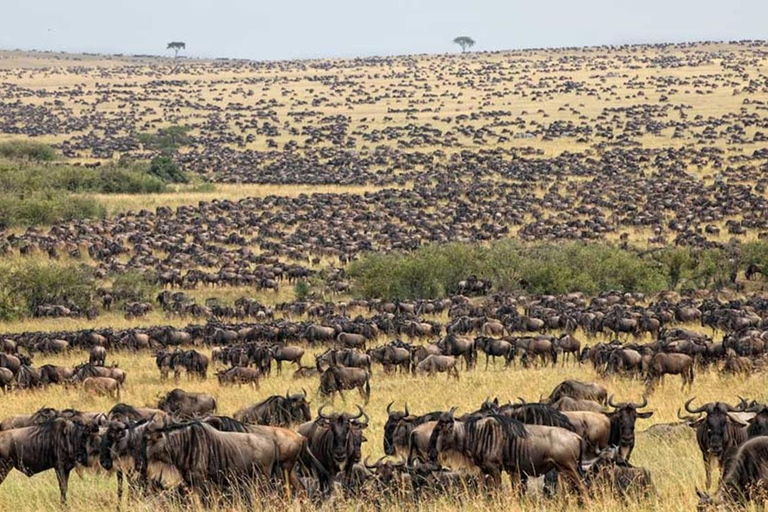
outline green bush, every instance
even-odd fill
[[[187,183],[188,179],[182,170],[177,165],[172,156],[168,155],[159,155],[152,159],[148,171],[149,174],[163,181],[173,183]]]
[[[355,294],[362,297],[391,299],[438,298],[458,291],[458,283],[471,275],[491,280],[496,290],[544,294],[557,294],[578,291],[593,294],[606,290],[654,292],[664,289],[666,284],[663,268],[656,262],[629,251],[602,244],[567,243],[544,245],[523,245],[514,241],[504,240],[485,246],[456,243],[424,246],[411,253],[370,254],[352,264],[350,268]]]
[[[0,227],[47,225],[75,220],[103,218],[106,214],[106,209],[98,201],[89,197],[49,192],[51,193],[21,194],[0,194]]]
[[[74,305],[84,310],[90,307],[95,286],[95,281],[92,271],[88,266],[68,263],[55,263],[30,260],[16,265],[7,265],[0,270],[0,318],[9,319],[31,316],[40,305]]]
[[[118,275],[114,278],[112,286],[112,294],[117,300],[126,301],[148,302],[154,300],[159,290],[156,284],[149,280],[145,274],[137,271],[130,271]]]
[[[311,287],[307,281],[302,279],[302,280],[297,281],[294,287],[294,291],[296,300],[302,301],[306,299],[309,295],[311,291]]]
[[[39,162],[48,162],[53,161],[56,157],[55,149],[45,144],[37,142],[24,140],[14,140],[0,143],[0,157],[15,160],[29,160]]]

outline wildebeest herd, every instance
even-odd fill
[[[600,241],[643,253],[674,245],[736,254],[742,242],[768,238],[765,43],[757,41],[735,42],[263,63],[232,60],[164,60],[33,54],[15,66],[16,53],[0,52],[0,134],[46,141],[71,162],[97,167],[117,157],[142,160],[154,156],[139,136],[169,125],[188,126],[188,142],[175,158],[188,175],[216,184],[260,184],[268,191],[255,197],[217,197],[172,207],[141,202],[101,219],[0,231],[0,259],[76,261],[91,268],[99,284],[87,308],[64,297],[34,307],[40,328],[10,324],[0,338],[0,482],[13,468],[28,476],[53,469],[64,501],[71,470],[116,478],[118,504],[188,505],[284,508],[298,502],[315,506],[428,507],[447,496],[455,505],[508,495],[528,506],[588,507],[594,501],[661,509],[727,506],[762,500],[768,485],[768,397],[762,392],[768,360],[768,300],[759,288],[768,271],[757,264],[732,264],[718,293],[688,287],[651,295],[622,291],[544,295],[498,292],[488,278],[466,275],[439,300],[386,300],[355,297],[348,264],[370,252],[412,251],[429,243],[482,243],[512,237],[524,242]],[[117,292],[110,280],[131,271],[158,287],[151,299],[135,300]],[[115,496],[72,491],[76,503],[113,505]],[[292,194],[295,185],[330,185],[332,193]],[[23,485],[18,480],[0,485],[0,503],[10,503],[3,491]],[[310,281],[313,289],[299,297],[299,285]],[[67,331],[55,318],[78,326]]]

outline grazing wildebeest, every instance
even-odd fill
[[[704,462],[706,477],[706,488],[709,489],[711,485],[711,474],[713,464],[719,464],[722,470],[726,467],[740,445],[744,443],[748,437],[747,428],[748,424],[733,413],[740,413],[744,410],[722,402],[707,403],[695,409],[690,408],[695,396],[685,403],[685,410],[692,414],[705,416],[693,420],[691,427],[695,429],[697,441]]]
[[[367,405],[370,398],[370,375],[366,370],[359,368],[354,368],[332,365],[321,374],[320,379],[319,394],[323,396],[330,396],[332,401],[335,394],[337,393],[344,399],[343,390],[357,389]]]
[[[721,509],[731,510],[734,505],[744,507],[750,501],[758,501],[758,510],[762,510],[768,490],[768,437],[760,436],[746,441],[736,450],[728,467],[721,480],[714,498],[709,496],[706,492],[697,491],[700,501],[698,510]]]
[[[682,381],[682,391],[687,385],[690,390],[694,381],[694,359],[686,354],[674,353],[659,353],[652,357],[646,378],[646,385],[649,392],[654,390],[657,384],[664,381],[664,376],[668,374],[681,375]]]
[[[75,367],[73,373],[71,380],[75,382],[80,382],[89,377],[108,377],[117,380],[122,386],[125,382],[126,378],[126,372],[114,365],[109,367],[91,365],[90,363],[85,363]]]
[[[50,469],[55,470],[59,486],[61,502],[66,504],[69,474],[77,464],[87,465],[85,443],[91,428],[60,418],[54,418],[40,425],[18,428],[0,432],[0,484],[4,481],[10,471],[16,469],[29,477]]]
[[[116,399],[120,399],[121,384],[116,380],[109,377],[88,377],[82,381],[84,391],[91,393],[110,396]]]
[[[165,395],[158,403],[157,408],[178,418],[185,419],[206,415],[215,412],[217,405],[216,399],[208,393],[199,393],[187,392],[181,389],[176,388]]]
[[[315,421],[302,424],[297,431],[307,439],[310,451],[320,462],[328,473],[335,476],[342,472],[349,472],[353,466],[361,460],[361,447],[364,440],[363,430],[367,428],[369,420],[362,407],[358,406],[358,414],[354,416],[346,413],[333,413],[327,416],[323,412],[324,406],[318,410],[318,415]]]
[[[302,394],[291,395],[287,392],[285,396],[275,395],[260,402],[237,411],[233,416],[236,420],[248,424],[266,425],[282,427],[289,427],[293,425],[311,421],[311,414],[305,390]]]
[[[626,460],[622,459],[617,446],[611,446],[602,450],[595,461],[591,463],[585,472],[585,482],[590,489],[599,492],[609,490],[614,494],[625,499],[647,498],[655,493],[650,472],[645,468],[632,466]]]
[[[43,385],[58,384],[63,384],[70,380],[74,374],[74,369],[66,367],[53,365],[44,365],[38,368],[40,379]]]
[[[209,504],[211,497],[225,492],[230,499],[236,496],[252,496],[256,485],[263,490],[272,490],[272,479],[281,480],[278,449],[274,441],[262,435],[237,432],[222,432],[200,421],[163,427],[149,426],[143,434],[144,443],[136,467],[144,477],[154,470],[169,467],[178,473],[187,488],[197,491],[205,504]]]
[[[237,367],[233,367],[228,369],[217,372],[216,375],[220,385],[231,384],[238,384],[242,386],[244,384],[250,384],[258,389],[259,381],[263,376],[260,370],[255,368]]]
[[[459,357],[463,357],[465,364],[465,368],[469,369],[473,368],[477,359],[477,353],[474,342],[471,338],[459,336],[452,332],[437,344],[441,350],[443,355]]]
[[[138,421],[153,418],[161,419],[166,416],[165,412],[158,409],[152,408],[134,407],[128,404],[122,403],[118,403],[110,409],[110,410],[107,414],[107,419],[110,421],[117,421],[125,423]]]
[[[421,374],[425,373],[430,376],[432,376],[436,373],[445,373],[449,376],[453,376],[457,381],[459,378],[459,374],[456,362],[456,358],[453,356],[441,355],[429,355],[415,366],[413,374]]]
[[[89,364],[96,366],[105,366],[106,356],[107,358],[107,353],[106,349],[102,346],[97,345],[92,347],[89,353]]]
[[[585,400],[591,400],[602,404],[606,403],[608,396],[607,390],[602,386],[595,383],[586,383],[575,380],[565,380],[555,387],[547,400],[547,403],[554,403],[561,398],[566,397]]]

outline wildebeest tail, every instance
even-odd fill
[[[366,375],[365,386],[365,392],[367,397],[370,398],[371,391],[370,386],[370,375],[368,374]]]
[[[332,476],[308,448],[308,444],[305,440],[299,456],[299,461],[306,469],[311,469],[318,479],[323,494],[328,494],[331,489],[333,479]]]

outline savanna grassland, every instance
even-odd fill
[[[716,303],[765,326],[764,281],[768,268],[768,203],[766,199],[768,155],[768,45],[756,42],[586,48],[333,60],[266,62],[12,52],[0,53],[0,332],[26,348],[46,338],[75,339],[75,332],[94,328],[116,344],[124,332],[151,332],[159,326],[270,324],[279,328],[285,322],[337,325],[386,315],[381,303],[447,300],[445,312],[412,317],[446,325],[475,307],[490,319],[495,297],[525,315],[545,297],[577,292],[587,298],[579,311],[673,311],[680,304],[706,310]],[[606,495],[579,505],[575,499],[520,500],[509,491],[490,500],[450,497],[421,503],[395,502],[383,508],[480,509],[691,510],[704,480],[703,464],[691,428],[661,439],[641,432],[654,424],[678,422],[677,411],[687,399],[736,403],[738,395],[766,402],[768,377],[760,368],[761,355],[751,354],[755,370],[739,377],[721,372],[722,361],[698,371],[690,393],[672,376],[649,397],[650,420],[639,420],[633,463],[651,470],[657,496],[628,502]],[[461,413],[477,409],[486,398],[537,400],[566,378],[600,382],[620,400],[640,400],[645,389],[641,377],[598,374],[589,363],[526,368],[497,365],[486,372],[483,354],[478,367],[453,378],[385,374],[374,364],[364,456],[380,457],[387,403],[422,413],[458,406]],[[180,388],[214,394],[224,415],[274,394],[307,389],[316,412],[318,379],[294,379],[292,366],[261,381],[260,387],[222,387],[213,375],[204,381],[181,379]],[[149,407],[176,384],[161,380],[152,355],[161,343],[153,339],[151,350],[109,349],[108,363],[117,363],[128,374],[122,401]],[[0,418],[50,407],[106,412],[116,401],[86,394],[78,387],[53,386],[35,390],[14,390],[0,398]],[[0,511],[37,512],[58,508],[58,492],[52,471],[29,479],[14,471],[0,487]],[[70,480],[70,509],[99,512],[116,509],[114,478],[101,472]],[[704,333],[715,343],[733,331],[730,324],[710,327],[671,319],[664,324]],[[63,355],[36,355],[33,363],[73,366],[88,358],[79,346]],[[492,283],[488,293],[465,300],[459,297],[470,274]],[[607,329],[590,337],[581,323],[574,333],[585,346],[614,339]],[[128,505],[138,511],[173,508],[156,498]],[[326,506],[353,510],[375,508],[365,501],[340,500]],[[308,345],[298,329],[296,343],[308,347],[305,366],[326,346]],[[360,397],[349,391],[335,406],[353,411]],[[194,348],[210,355],[211,340],[196,336]],[[645,332],[622,340],[652,344],[654,336]],[[618,298],[609,305],[588,300],[607,293]],[[401,336],[395,331],[378,335],[379,345]],[[161,304],[156,299],[162,290],[178,296]],[[300,509],[310,505],[295,502],[274,507]],[[544,329],[555,336],[564,332],[560,326]]]

